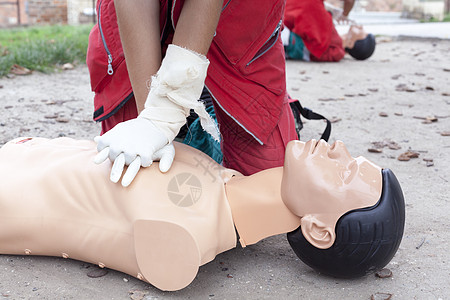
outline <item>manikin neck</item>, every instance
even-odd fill
[[[233,219],[240,238],[240,242],[243,247],[247,245],[253,244],[267,237],[292,231],[299,227],[301,218],[293,214],[286,206],[283,202],[281,196],[281,182],[284,168],[280,167],[262,171],[250,176],[244,177],[233,177],[226,185],[226,190],[227,196],[232,212]]]

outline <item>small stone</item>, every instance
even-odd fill
[[[445,132],[441,132],[440,135],[443,136],[450,136],[450,131],[443,131]]]
[[[125,282],[126,282],[130,281],[126,278],[123,278],[124,283]]]
[[[411,158],[418,158],[420,154],[419,153],[414,151],[408,150],[408,151],[403,154],[405,154]]]
[[[388,114],[385,112],[380,112],[379,115],[381,117],[388,117]]]
[[[426,167],[430,167],[434,166],[434,162],[430,161],[432,162],[427,161],[426,163]]]
[[[370,148],[369,147],[368,152],[375,153],[382,153],[382,149],[376,148]]]
[[[393,150],[397,150],[401,149],[401,146],[396,143],[397,142],[390,141],[387,145],[389,149]]]
[[[130,298],[133,300],[140,300],[144,299],[144,297],[149,293],[145,291],[136,290],[128,292],[130,293]]]
[[[385,278],[392,277],[392,272],[391,270],[387,268],[383,268],[383,269],[377,272],[376,273],[375,275],[380,278]]]
[[[419,153],[414,151],[409,150],[406,152],[401,154],[398,158],[399,161],[408,161],[412,158],[418,158],[420,154]]]
[[[425,89],[428,90],[434,91],[434,88],[430,86],[426,86]]]
[[[74,69],[74,68],[73,64],[69,63],[66,63],[62,65],[62,70],[70,70]]]
[[[67,118],[62,117],[58,117],[54,120],[57,122],[62,123],[68,123],[70,120]]]
[[[107,269],[103,268],[97,268],[93,270],[92,270],[87,273],[87,276],[91,278],[97,278],[102,277],[108,274],[109,271]]]
[[[335,117],[331,119],[330,120],[331,123],[336,123],[342,120],[343,119]]]
[[[377,142],[372,142],[372,146],[373,144],[374,148],[379,149],[381,149],[385,147],[386,145],[387,144],[383,141],[375,141]]]
[[[396,86],[396,91],[412,92],[415,92],[415,90],[411,88],[410,88],[405,84],[400,84]]]
[[[227,274],[227,278],[232,278],[234,277],[230,274]]]
[[[409,161],[410,159],[410,157],[409,157],[403,153],[404,154],[399,155],[397,159],[400,161]]]
[[[324,101],[326,102],[331,101],[335,101],[344,100],[346,99],[341,97],[339,98],[319,98],[318,101]]]
[[[397,112],[395,113],[394,114],[394,115],[399,116],[403,116],[403,113],[399,113]]]
[[[388,300],[392,299],[392,297],[393,295],[389,293],[374,293],[376,294],[372,294],[370,299],[373,300]]]

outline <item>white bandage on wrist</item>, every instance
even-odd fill
[[[152,77],[150,91],[145,104],[145,109],[140,113],[139,117],[143,117],[152,121],[166,136],[170,142],[175,138],[179,130],[185,123],[191,108],[198,114],[203,129],[209,133],[215,140],[219,141],[219,131],[214,121],[206,111],[204,105],[199,99],[203,89],[209,63],[209,61],[206,57],[194,52],[172,44],[169,44],[166,55],[159,70],[156,75]]]

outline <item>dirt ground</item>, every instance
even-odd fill
[[[0,299],[372,299],[388,299],[389,295],[394,299],[450,299],[450,255],[448,250],[450,237],[449,197],[450,187],[450,54],[450,41],[442,40],[385,40],[377,45],[375,55],[366,62],[356,61],[348,57],[339,63],[311,63],[287,61],[288,89],[292,96],[301,99],[302,104],[330,118],[334,122],[330,141],[343,140],[353,156],[362,155],[383,167],[392,169],[402,185],[406,202],[406,222],[405,233],[399,250],[387,267],[394,274],[386,279],[371,275],[355,280],[341,280],[320,275],[302,263],[291,250],[284,235],[269,238],[244,249],[240,247],[222,254],[213,261],[201,267],[197,277],[189,287],[177,292],[162,292],[145,283],[122,273],[110,270],[103,277],[91,278],[86,275],[97,271],[99,267],[81,262],[59,258],[0,255]],[[84,65],[74,69],[49,75],[36,73],[31,75],[0,79],[0,146],[10,139],[20,136],[41,136],[51,138],[66,136],[78,139],[90,139],[99,133],[99,125],[91,121],[92,101],[87,70]],[[320,121],[307,121],[302,132],[301,141],[319,137],[325,125]],[[399,155],[409,150],[418,153],[419,157],[404,161],[398,160]],[[368,152],[369,148],[377,149],[382,153]]]

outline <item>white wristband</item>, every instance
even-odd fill
[[[145,109],[140,113],[139,117],[143,117],[152,121],[166,136],[170,142],[174,139],[180,129],[185,123],[190,110],[193,109],[199,115],[202,127],[217,140],[219,140],[219,131],[214,121],[206,111],[204,105],[199,99],[203,89],[209,63],[208,59],[204,56],[187,49],[171,44],[169,44],[166,55],[157,74],[152,79],[150,91],[145,104]]]

